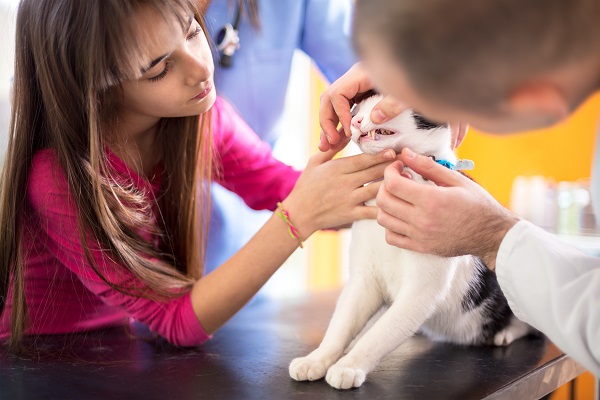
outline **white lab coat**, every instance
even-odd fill
[[[600,258],[591,256],[563,242],[551,234],[526,221],[520,221],[507,233],[500,246],[496,263],[496,271],[500,285],[515,315],[541,331],[562,350],[592,372],[595,376],[600,376]]]

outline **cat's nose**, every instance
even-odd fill
[[[362,120],[363,120],[363,117],[359,117],[357,118],[353,118],[351,123],[355,128],[360,129]]]

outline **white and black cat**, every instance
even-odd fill
[[[325,379],[332,387],[344,389],[361,386],[369,372],[375,368],[381,359],[418,331],[432,339],[466,345],[507,345],[517,339],[535,331],[530,326],[516,318],[512,313],[493,273],[477,257],[465,256],[448,258],[414,252],[388,245],[385,240],[385,230],[375,220],[364,220],[353,223],[350,255],[350,277],[341,294],[329,326],[320,346],[305,357],[294,359],[289,366],[290,376],[297,381]],[[352,139],[365,153],[374,153],[391,147],[399,153],[405,146],[418,153],[434,157],[440,164],[452,167],[457,161],[450,144],[451,131],[448,125],[435,124],[408,109],[395,118],[380,125],[371,122],[369,116],[373,107],[382,97],[377,95],[367,98],[358,104],[352,119]],[[434,184],[411,171],[413,179],[428,184]],[[363,334],[348,352],[343,353],[364,328]],[[365,327],[374,314],[377,318],[371,326]]]

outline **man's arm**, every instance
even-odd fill
[[[596,375],[600,377],[600,258],[590,256],[564,243],[552,235],[526,221],[520,221],[506,235],[500,246],[496,263],[496,271],[500,285],[508,300],[511,308],[516,316],[543,332],[560,348]]]

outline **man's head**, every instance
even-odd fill
[[[357,0],[354,21],[354,36],[355,46],[379,90],[395,96],[431,118],[439,120],[463,120],[488,131],[512,131],[550,125],[562,119],[600,86],[600,3],[596,0],[487,0],[483,1],[461,0]]]

